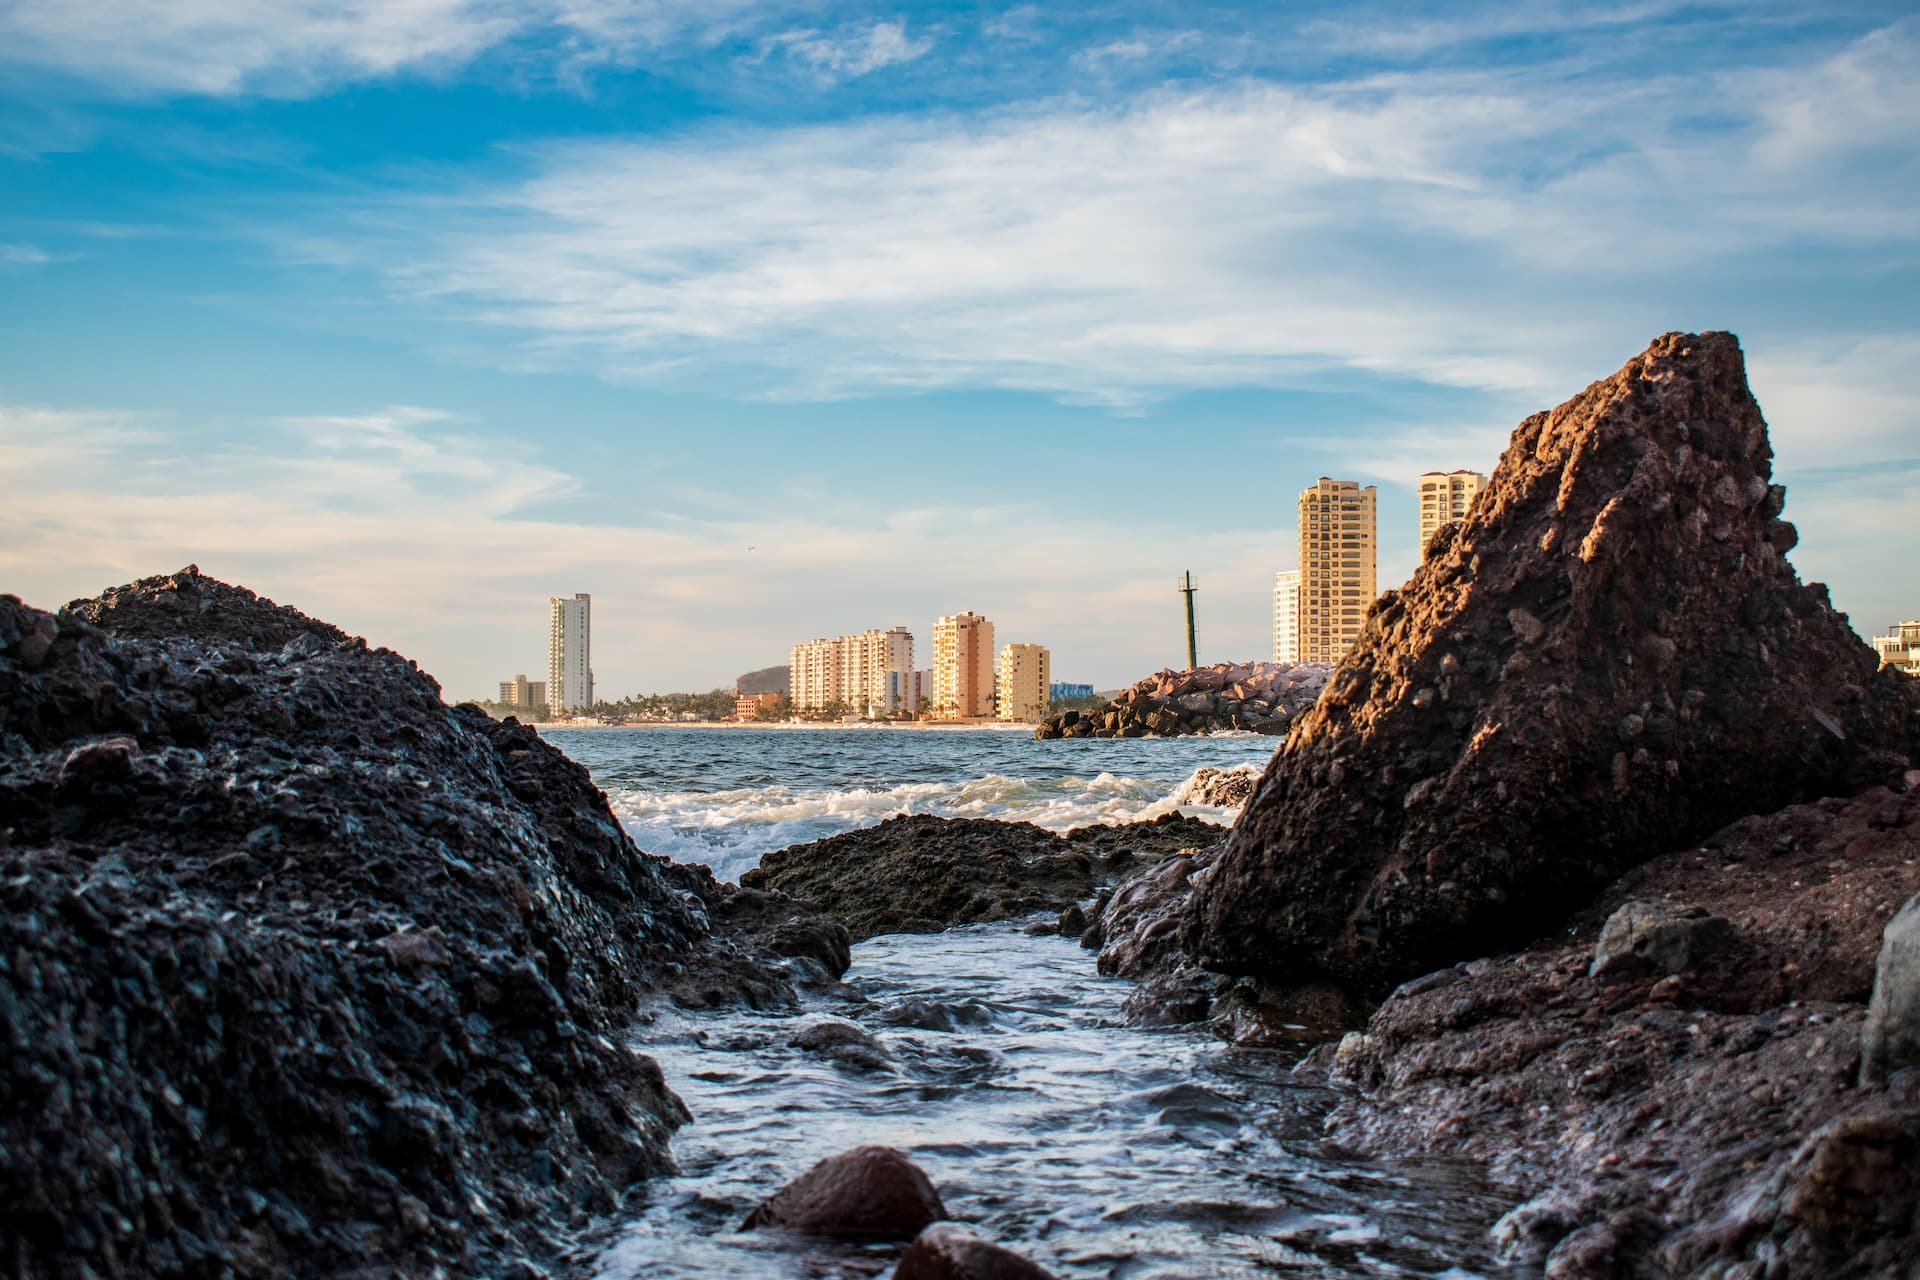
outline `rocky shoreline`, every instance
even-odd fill
[[[1131,685],[1103,707],[1085,711],[1070,709],[1047,717],[1034,731],[1036,739],[1171,736],[1238,731],[1284,736],[1294,717],[1315,703],[1332,669],[1323,663],[1220,663],[1181,671],[1164,669]]]
[[[0,596],[0,1163],[10,1269],[23,1275],[544,1274],[637,1183],[670,1168],[667,1138],[688,1113],[628,1034],[655,1007],[799,1010],[803,990],[833,988],[858,937],[1027,918],[1096,950],[1098,972],[1135,980],[1126,1015],[1295,1054],[1294,1081],[1339,1090],[1326,1136],[1372,1157],[1464,1156],[1522,1200],[1495,1228],[1503,1256],[1555,1279],[1915,1275],[1920,1254],[1920,682],[1881,670],[1818,585],[1797,581],[1765,431],[1732,336],[1668,334],[1614,376],[1522,426],[1469,519],[1438,534],[1411,582],[1373,607],[1357,646],[1306,705],[1312,672],[1162,673],[1130,691],[1128,720],[1062,723],[1065,736],[1194,731],[1257,700],[1288,735],[1264,771],[1197,774],[1187,799],[1244,808],[1231,830],[1183,817],[1057,834],[1024,824],[909,817],[769,854],[737,887],[636,850],[587,774],[524,726],[443,704],[434,682],[405,659],[189,568],[45,613]],[[868,1146],[824,1160],[757,1209],[746,1225],[898,1242],[903,1276],[1041,1275],[1019,1257],[946,1226],[936,1188],[896,1152]],[[827,1020],[796,1029],[792,1043],[853,1069],[873,1050],[859,1027]]]
[[[635,850],[585,772],[523,727],[442,703],[437,686],[408,660],[187,568],[48,614],[0,596],[0,1037],[0,1202],[7,1204],[6,1266],[23,1275],[537,1274],[594,1215],[610,1211],[636,1181],[670,1168],[667,1137],[687,1116],[653,1061],[624,1043],[633,1015],[648,1000],[790,1006],[800,983],[836,978],[848,962],[845,931],[777,895],[752,895]]]

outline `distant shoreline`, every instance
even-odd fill
[[[666,722],[646,721],[619,725],[560,722],[524,722],[537,730],[690,729],[799,731],[828,729],[832,730],[868,732],[879,730],[938,731],[989,730],[1007,732],[1022,730],[1030,732],[1039,726],[1033,722],[980,721],[970,722],[915,721],[911,722],[866,721],[855,723],[813,722],[799,723],[783,722],[693,721]]]

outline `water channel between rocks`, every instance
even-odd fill
[[[682,1175],[660,1180],[596,1265],[602,1278],[883,1276],[899,1250],[825,1245],[737,1229],[754,1204],[821,1157],[867,1142],[903,1148],[932,1175],[950,1213],[1067,1277],[1488,1277],[1520,1274],[1493,1261],[1487,1228],[1512,1202],[1487,1190],[1472,1167],[1438,1162],[1384,1167],[1329,1148],[1317,1139],[1329,1094],[1289,1083],[1298,1050],[1241,1050],[1190,1032],[1127,1028],[1119,1012],[1128,984],[1095,977],[1091,955],[1064,938],[1024,936],[1015,925],[990,924],[938,934],[885,936],[857,945],[845,989],[796,1016],[738,1012],[667,1016],[639,1035],[695,1115],[674,1141]],[[876,1037],[881,1054],[855,1046],[836,1057],[789,1044],[800,1029],[828,1017],[853,1021]]]
[[[673,1142],[681,1176],[655,1181],[594,1263],[604,1280],[880,1276],[890,1271],[899,1249],[830,1247],[736,1229],[756,1203],[821,1158],[867,1142],[902,1147],[932,1175],[950,1213],[1067,1278],[1489,1276],[1517,1274],[1494,1263],[1487,1228],[1512,1202],[1485,1189],[1473,1167],[1440,1163],[1384,1167],[1328,1148],[1318,1140],[1330,1094],[1292,1084],[1289,1069],[1302,1050],[1238,1050],[1199,1033],[1126,1027],[1120,1009],[1130,984],[1097,978],[1091,954],[1065,938],[1026,936],[1014,922],[928,935],[885,935],[857,945],[844,985],[798,1014],[670,1013],[635,1035],[694,1113]],[[770,850],[875,823],[899,811],[1033,822],[1052,829],[1149,818],[1173,808],[1221,822],[1233,815],[1183,804],[1184,785],[1198,767],[1262,767],[1274,742],[1253,737],[1036,741],[1024,734],[987,731],[691,730],[670,729],[553,730],[544,735],[593,773],[641,849],[708,865],[730,880]],[[847,1019],[876,1037],[883,1061],[855,1048],[837,1059],[789,1044],[802,1028],[824,1019]]]

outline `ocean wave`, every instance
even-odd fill
[[[1223,824],[1231,822],[1237,810],[1186,804],[1194,778],[1191,774],[1169,791],[1165,782],[1101,772],[1091,777],[1026,778],[992,774],[967,780],[808,790],[779,785],[706,792],[615,790],[608,794],[616,813],[641,849],[680,861],[705,863],[723,879],[734,880],[773,850],[872,825],[902,813],[1029,822],[1053,831],[1154,818],[1174,810]]]

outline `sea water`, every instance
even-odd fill
[[[902,1148],[932,1176],[950,1215],[1072,1280],[1196,1277],[1466,1277],[1516,1275],[1493,1259],[1487,1228],[1515,1198],[1485,1187],[1473,1166],[1441,1160],[1379,1164],[1326,1146],[1318,1135],[1333,1094],[1295,1082],[1289,1071],[1302,1050],[1234,1048],[1194,1031],[1127,1027],[1120,1009],[1129,984],[1096,976],[1092,955],[1067,938],[1027,936],[1017,922],[861,942],[843,984],[797,1013],[666,1013],[637,1035],[694,1115],[673,1141],[680,1174],[653,1180],[592,1265],[605,1280],[886,1276],[899,1256],[898,1246],[839,1246],[738,1229],[755,1204],[823,1156],[869,1142]],[[1001,731],[554,730],[549,738],[591,769],[643,849],[708,863],[731,879],[767,850],[912,812],[1028,820],[1054,829],[1182,811],[1229,821],[1232,814],[1179,803],[1197,767],[1260,768],[1274,740],[1241,738],[1037,741]],[[855,1065],[792,1046],[800,1028],[828,1016],[854,1022],[874,1035],[881,1053]]]

